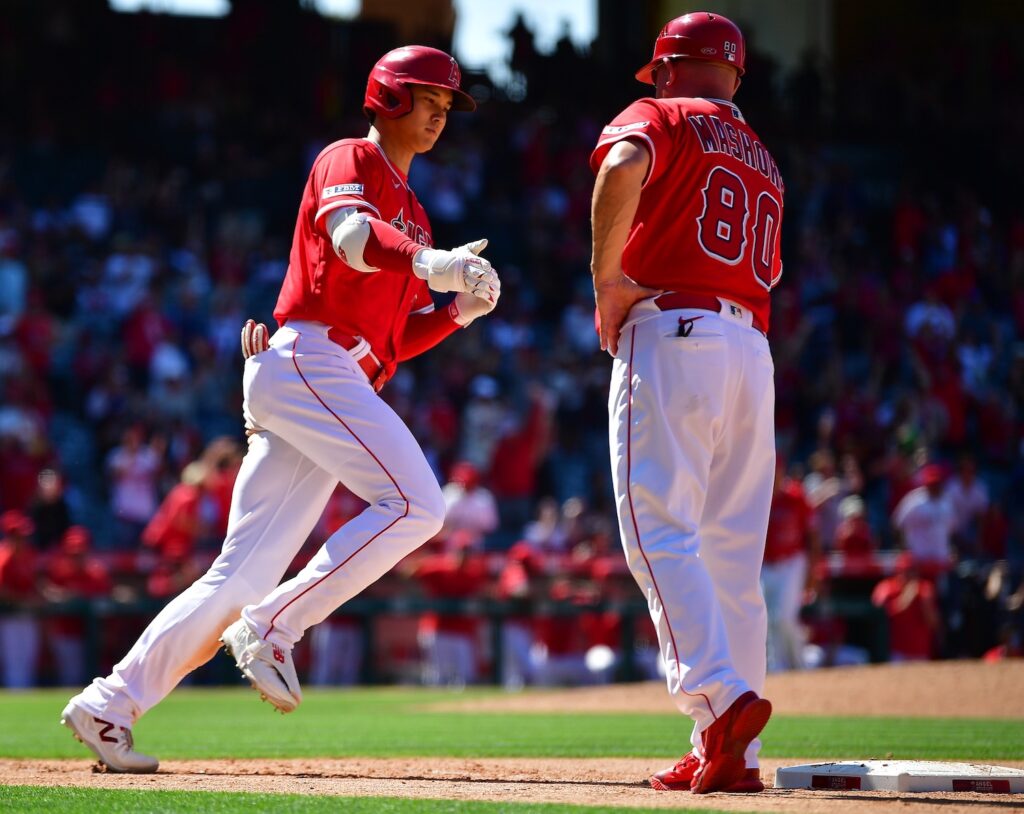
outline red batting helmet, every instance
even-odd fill
[[[412,111],[412,95],[409,85],[423,85],[448,89],[453,93],[452,106],[453,110],[470,111],[475,110],[476,104],[472,97],[461,90],[461,72],[456,60],[445,52],[427,46],[405,46],[388,52],[375,65],[369,74],[364,102],[364,112],[368,117],[371,111],[385,118],[398,118]]]
[[[653,72],[658,65],[672,59],[692,59],[722,63],[737,69],[739,76],[744,74],[745,46],[742,32],[733,22],[723,16],[706,12],[693,12],[669,21],[660,32],[656,41],[652,60],[635,74],[639,81],[654,85]]]

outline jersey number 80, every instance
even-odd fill
[[[743,261],[747,246],[746,225],[751,213],[746,186],[740,177],[723,167],[715,167],[709,173],[703,190],[704,210],[698,218],[698,239],[703,250],[710,256],[729,265],[737,265]],[[781,218],[781,207],[777,200],[765,191],[758,196],[754,209],[754,222],[752,230],[753,245],[749,260],[754,277],[768,291],[778,282],[780,275],[773,278],[772,273]]]

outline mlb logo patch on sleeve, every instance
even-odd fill
[[[343,184],[326,187],[323,191],[322,198],[329,198],[344,194],[355,194],[359,195],[363,194],[364,188],[364,184]]]
[[[602,132],[603,135],[613,135],[634,130],[642,129],[646,127],[650,124],[650,121],[641,121],[618,126],[610,125],[605,127]]]

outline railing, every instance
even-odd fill
[[[501,601],[487,598],[462,600],[393,597],[388,598],[356,598],[346,603],[339,613],[360,618],[363,631],[362,683],[378,683],[381,679],[375,665],[373,621],[383,615],[414,615],[430,612],[441,614],[475,617],[488,622],[491,647],[490,674],[485,678],[492,683],[500,683],[503,656],[502,631],[507,618],[580,616],[588,613],[615,612],[621,617],[621,643],[615,678],[624,682],[640,678],[635,656],[635,624],[649,613],[645,602],[602,601],[584,604],[574,602],[536,601],[529,603]],[[101,675],[100,659],[104,644],[103,635],[107,620],[119,617],[153,618],[166,603],[160,600],[148,599],[121,602],[110,599],[82,600],[38,605],[30,610],[36,616],[76,616],[83,621],[87,676]],[[869,628],[868,645],[872,661],[885,661],[888,656],[888,637],[884,613],[861,599],[832,598],[818,603],[816,611],[867,624]],[[26,608],[0,603],[0,616],[25,613]],[[123,642],[120,648],[126,652],[131,642]]]

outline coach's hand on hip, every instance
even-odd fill
[[[614,357],[617,353],[621,328],[634,304],[643,299],[658,296],[664,292],[659,289],[649,288],[638,284],[621,272],[619,275],[610,279],[595,282],[595,296],[598,312],[598,326],[601,350],[606,350]]]

